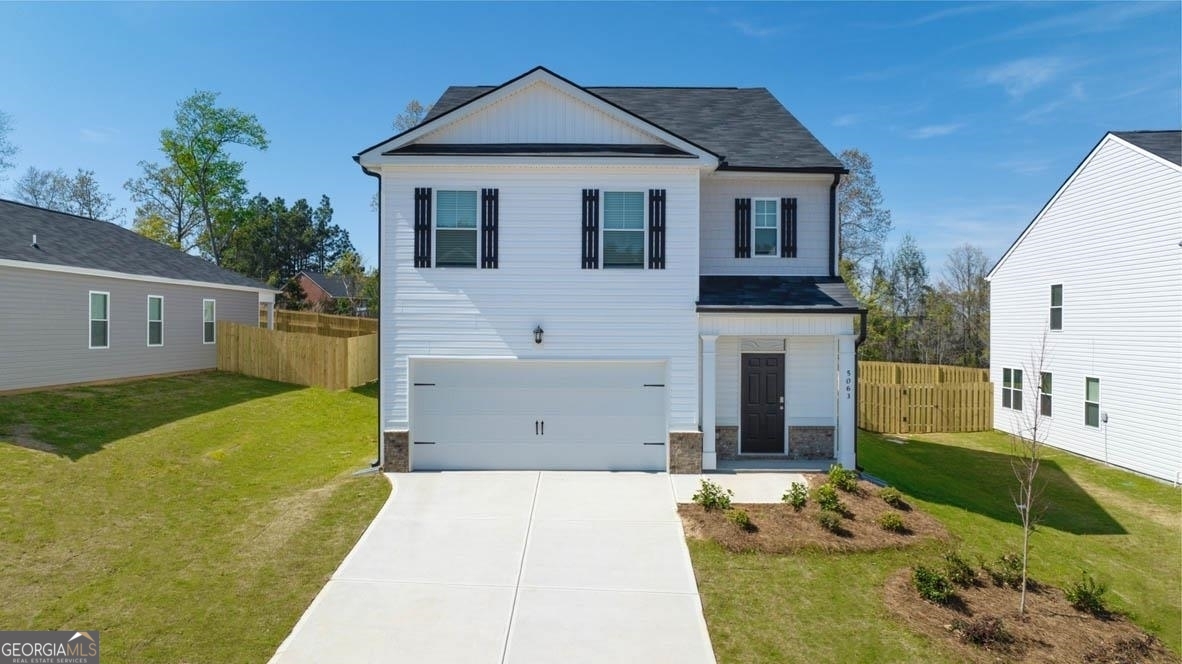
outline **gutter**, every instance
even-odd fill
[[[841,172],[834,173],[834,178],[829,190],[829,245],[830,249],[829,254],[829,276],[837,276],[836,263],[836,257],[839,249],[836,247],[837,235],[836,191],[841,179]]]
[[[377,458],[369,467],[380,469],[383,465],[384,448],[383,441],[384,434],[381,413],[381,368],[382,364],[381,359],[382,352],[381,335],[381,315],[380,306],[377,313],[378,329],[377,360],[379,368],[379,384],[378,407],[379,412],[378,423],[377,448]],[[382,180],[380,174],[361,165],[362,172],[378,180],[378,223],[379,237],[377,262],[380,276],[382,243],[381,233],[382,189]],[[381,301],[381,284],[379,275],[379,304]],[[359,155],[354,157],[354,161],[360,165]]]

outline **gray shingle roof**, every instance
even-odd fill
[[[269,286],[231,271],[223,269],[201,258],[178,251],[112,223],[94,220],[0,199],[0,259],[110,271],[144,276],[232,285],[271,290]],[[31,246],[36,234],[38,247]]]
[[[819,313],[853,313],[864,309],[852,294],[841,277],[765,276],[700,276],[698,310],[762,310],[811,311]]]
[[[349,289],[344,279],[340,276],[310,271],[302,271],[308,278],[323,289],[334,298],[347,298],[356,296],[349,294]]]
[[[721,169],[810,170],[829,172],[843,168],[841,162],[827,149],[765,88],[585,87],[584,89],[680,137],[705,148],[724,159]],[[434,104],[424,121],[430,120],[492,90],[495,86],[450,86]]]
[[[1110,132],[1114,135],[1138,147],[1170,161],[1182,167],[1182,131],[1172,130],[1170,131],[1144,131]]]

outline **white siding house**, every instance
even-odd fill
[[[1182,472],[1182,159],[1182,132],[1111,132],[1102,139],[991,271],[991,379],[997,387],[994,418],[996,428],[1013,433],[1021,426],[1020,410],[1042,409],[1049,445],[1176,483]],[[1039,379],[1032,370],[1045,331],[1045,395],[1039,395]]]
[[[860,309],[834,271],[835,222],[833,190],[845,168],[764,89],[710,88],[584,88],[539,67],[500,86],[451,87],[420,125],[359,153],[357,163],[380,182],[381,274],[381,463],[386,469],[569,468],[691,471],[746,459],[837,459],[854,466],[852,394],[843,397],[841,375],[852,372]],[[735,116],[730,133],[719,134],[714,118],[723,110]],[[792,149],[760,137],[779,135]]]

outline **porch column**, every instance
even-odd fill
[[[843,467],[851,469],[856,467],[855,445],[856,431],[856,358],[855,335],[840,335],[838,339],[838,403],[837,414],[838,420],[836,457]]]
[[[702,470],[714,470],[717,466],[715,446],[716,430],[716,347],[717,335],[701,335],[701,358],[702,366],[701,370],[702,382],[701,398],[703,454],[702,465]]]
[[[275,330],[275,304],[273,300],[267,304],[267,324],[268,329]]]

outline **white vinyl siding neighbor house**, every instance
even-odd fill
[[[862,311],[833,270],[833,186],[845,168],[765,90],[729,88],[584,88],[539,67],[500,86],[449,87],[422,124],[361,152],[356,161],[380,182],[381,310],[380,462],[387,470],[498,469],[696,470],[748,459],[837,459],[854,466],[853,355]],[[717,137],[711,116],[731,108],[740,131]],[[770,133],[794,142],[794,151],[759,138]],[[847,398],[842,376],[852,377]]]
[[[1040,408],[1046,418],[1047,444],[1169,481],[1182,479],[1182,164],[1182,132],[1119,132],[1107,133],[991,271],[991,374],[1001,393],[996,400],[995,427],[1012,432],[1021,426],[1005,391],[1025,392],[1025,409]],[[1044,377],[1032,373],[1033,358],[1046,334]],[[1023,385],[1006,385],[1006,376],[1026,367]],[[1034,389],[1041,378],[1044,396],[1037,404]]]

